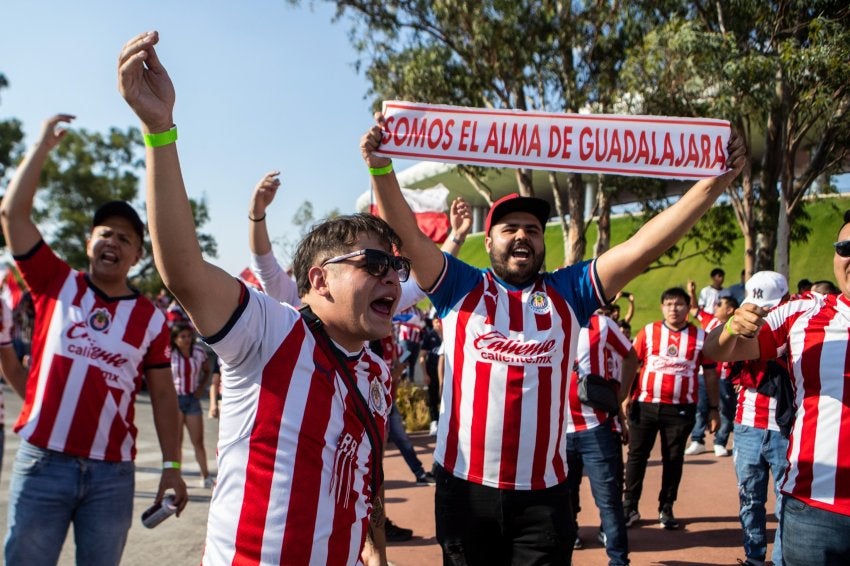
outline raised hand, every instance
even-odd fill
[[[279,178],[280,172],[275,170],[267,173],[257,184],[254,189],[251,200],[251,209],[252,217],[257,218],[263,216],[267,207],[274,200],[276,193],[282,183]]]
[[[70,123],[76,117],[69,114],[57,114],[48,119],[43,122],[40,134],[39,144],[43,145],[45,149],[49,150],[57,146],[61,140],[67,133],[67,129],[63,128],[56,128],[61,123]]]
[[[154,45],[159,42],[158,32],[150,31],[141,34],[128,41],[121,50],[118,63],[118,85],[120,93],[140,119],[148,132],[158,133],[170,129],[173,125],[173,109],[175,101],[175,91],[171,80],[155,52]]]
[[[462,239],[468,235],[472,226],[472,210],[468,203],[461,197],[456,197],[451,204],[449,217],[452,232]]]
[[[375,155],[374,152],[377,151],[381,144],[383,133],[382,128],[384,121],[383,115],[378,111],[374,116],[377,124],[370,129],[367,133],[362,136],[360,145],[361,151],[361,155],[369,168],[380,168],[385,167],[391,163],[391,159]]]

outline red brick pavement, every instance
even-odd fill
[[[681,566],[694,565],[732,565],[743,556],[741,530],[737,515],[738,501],[732,457],[718,458],[711,452],[696,456],[687,456],[679,497],[674,512],[683,525],[679,531],[666,531],[660,528],[656,520],[656,498],[660,483],[660,457],[658,444],[649,463],[644,486],[644,495],[640,510],[644,518],[635,526],[628,530],[632,565],[650,565]],[[435,536],[433,509],[433,487],[417,485],[397,449],[389,443],[385,461],[387,514],[397,525],[414,529],[414,538],[409,542],[389,545],[389,559],[397,566],[431,566],[441,564],[441,554]],[[573,561],[574,566],[606,566],[608,561],[602,546],[597,540],[599,518],[591,496],[587,478],[582,483],[581,499],[583,507],[579,517],[580,535],[585,548],[574,552]],[[432,461],[434,438],[418,433],[411,436],[420,458],[428,469]],[[768,527],[771,540],[776,523],[770,513]],[[768,503],[768,511],[774,510],[772,493]]]

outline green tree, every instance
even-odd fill
[[[765,2],[736,0],[713,2],[669,2],[673,8],[664,14],[664,23],[647,35],[641,45],[635,47],[623,70],[629,89],[642,95],[633,99],[635,111],[663,114],[722,117],[730,120],[743,137],[752,155],[760,155],[744,172],[740,186],[731,187],[728,193],[745,241],[745,265],[748,272],[774,268],[787,275],[790,239],[806,237],[806,231],[795,222],[804,212],[802,198],[817,187],[816,181],[826,179],[846,167],[850,137],[850,8],[843,2],[790,0]],[[646,3],[649,10],[657,3]]]
[[[119,199],[133,203],[138,200],[139,174],[145,164],[139,156],[143,141],[137,128],[129,128],[125,131],[113,128],[105,134],[83,130],[69,130],[65,137],[46,162],[41,175],[41,188],[38,192],[34,216],[50,246],[71,265],[78,269],[87,269],[86,243],[91,231],[91,219],[96,208],[107,201]],[[154,290],[161,286],[161,281],[155,271],[149,245],[145,243],[147,254],[131,273],[134,283],[147,290]],[[210,219],[205,199],[191,201],[196,226],[200,228]],[[214,236],[199,232],[202,251],[212,257],[216,256],[217,248]]]
[[[22,143],[24,136],[20,121],[16,119],[0,120],[0,185],[4,185],[8,182],[9,174],[13,165],[19,161],[23,153],[23,145]],[[0,91],[8,87],[9,83],[4,74],[0,73]],[[0,248],[5,248],[5,236],[0,231]]]

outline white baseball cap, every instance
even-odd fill
[[[761,271],[754,274],[745,284],[746,294],[743,304],[753,304],[763,308],[772,308],[779,304],[783,298],[788,292],[788,284],[786,279],[782,274],[772,271]]]

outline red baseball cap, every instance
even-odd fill
[[[550,217],[550,206],[548,202],[542,199],[534,197],[525,197],[521,196],[517,193],[511,193],[497,200],[490,209],[486,218],[485,225],[485,234],[489,234],[492,225],[497,223],[503,217],[513,212],[526,212],[536,217],[539,221],[541,225],[541,229],[545,229],[546,224]]]

